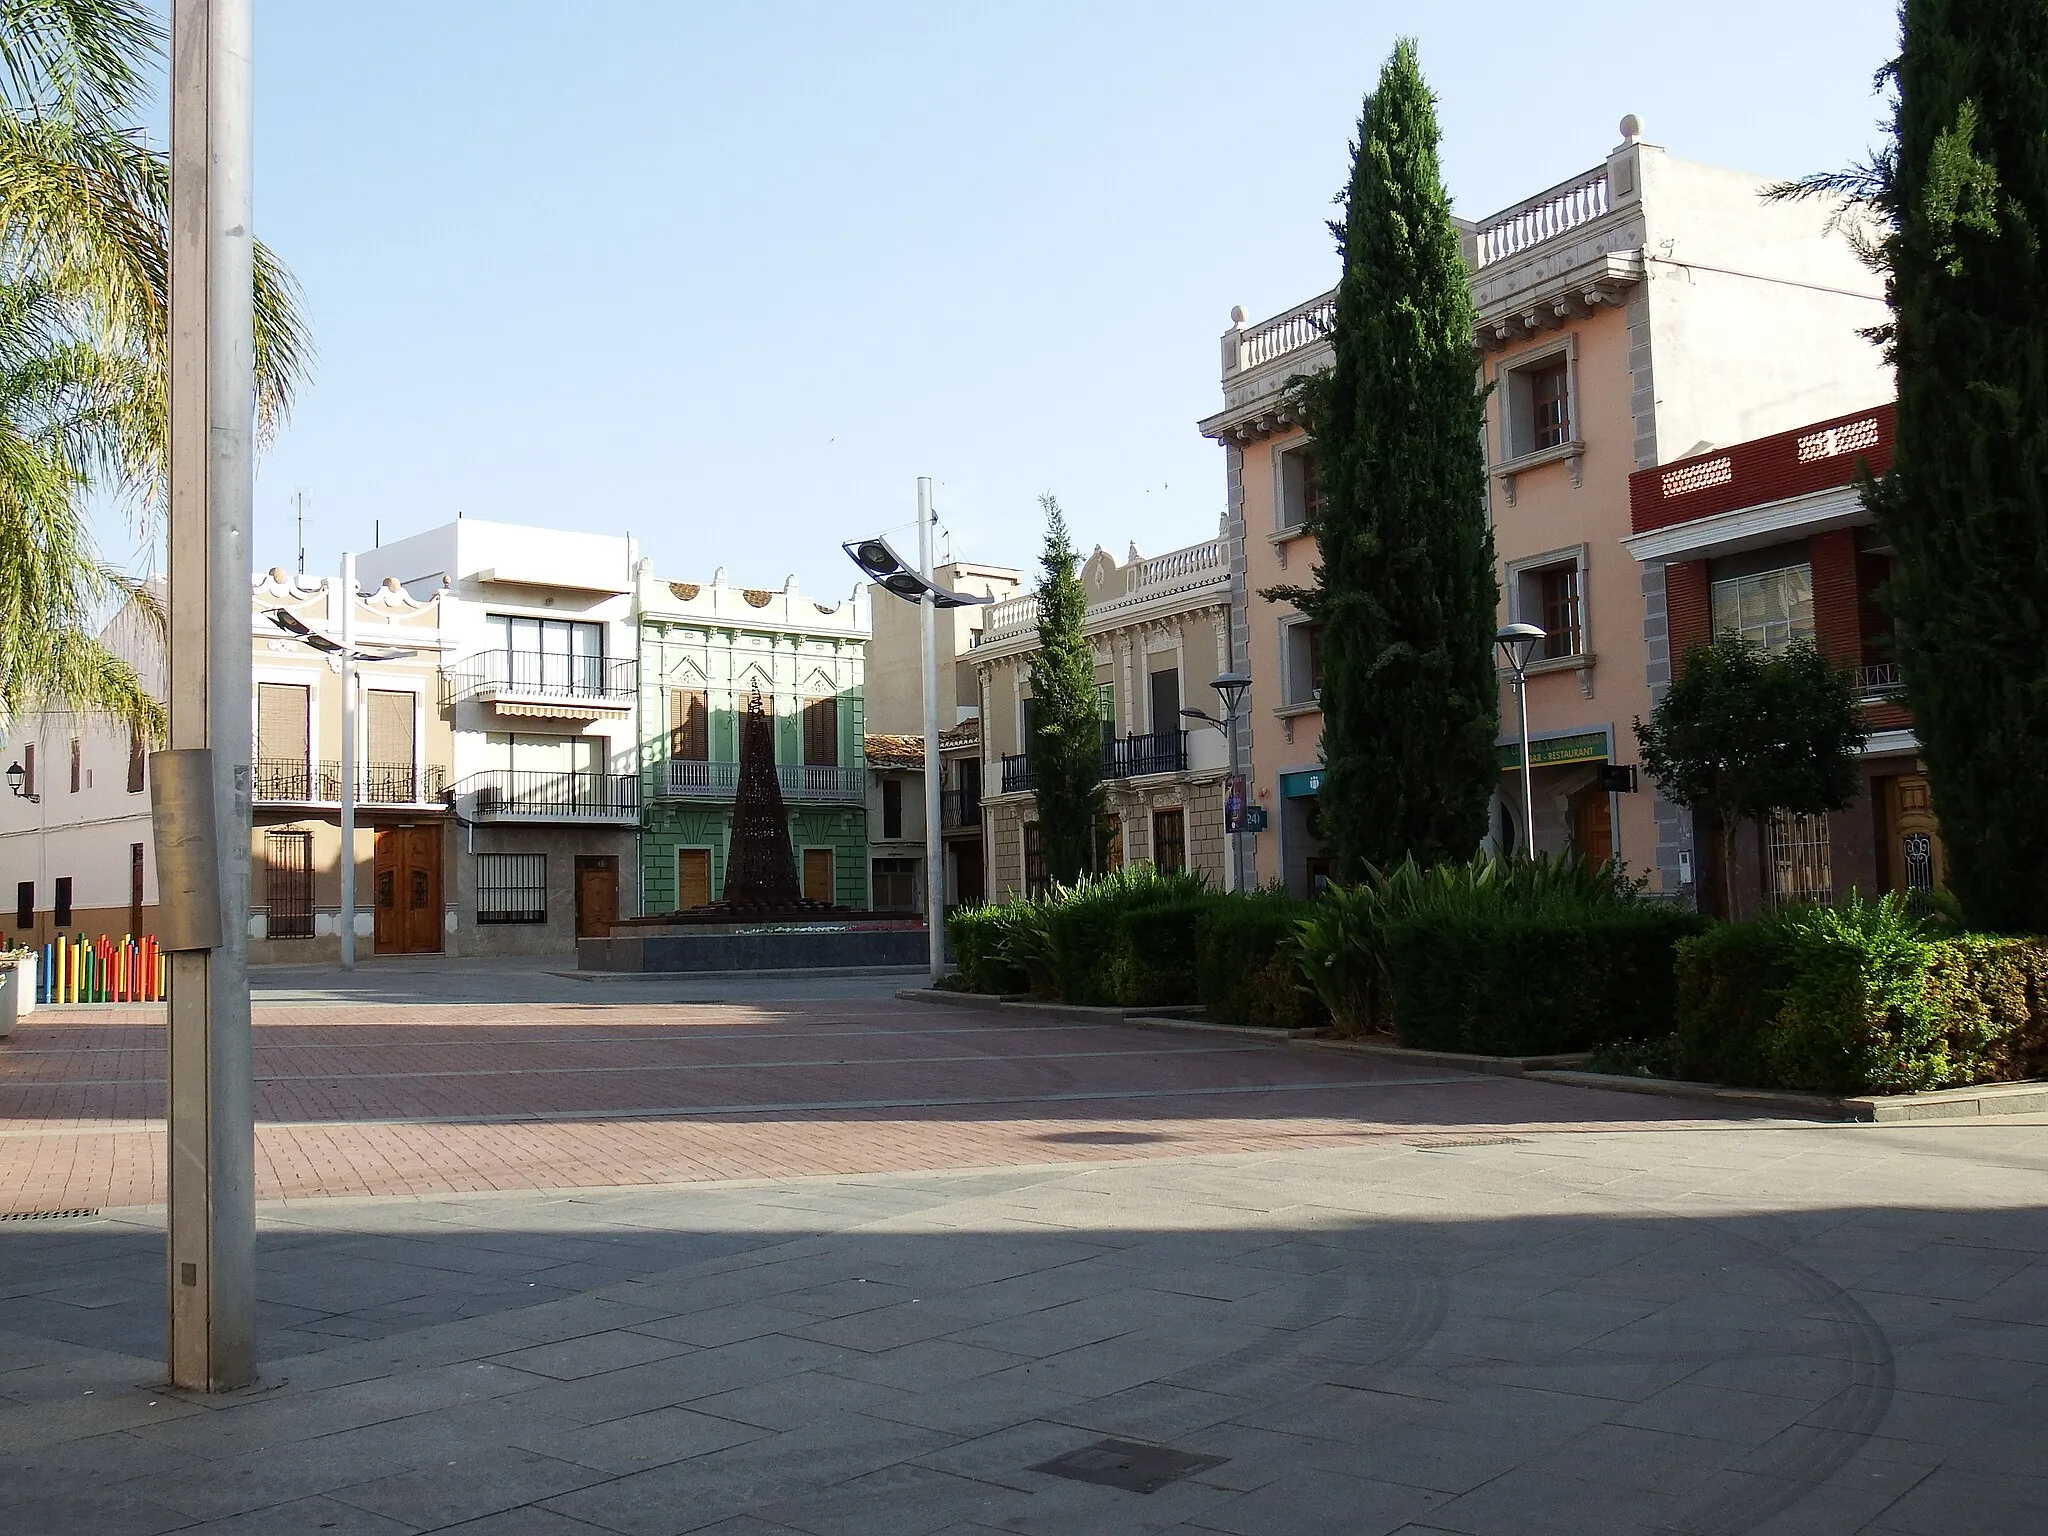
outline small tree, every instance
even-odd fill
[[[1030,661],[1034,721],[1028,748],[1037,805],[1040,843],[1048,879],[1061,883],[1074,880],[1093,865],[1097,824],[1102,812],[1102,732],[1096,700],[1093,651],[1084,633],[1086,602],[1063,514],[1050,494],[1039,498],[1047,520],[1039,586],[1038,649]]]
[[[1411,855],[1425,864],[1470,856],[1485,834],[1488,801],[1499,781],[1495,749],[1499,690],[1492,652],[1498,591],[1485,509],[1483,403],[1472,361],[1474,310],[1458,235],[1439,169],[1434,99],[1421,75],[1412,40],[1398,43],[1363,109],[1342,223],[1332,225],[1342,256],[1331,369],[1300,387],[1324,489],[1315,587],[1264,594],[1294,602],[1321,622],[1324,665],[1321,824],[1336,873],[1347,881]]]
[[[1637,718],[1634,727],[1644,767],[1670,801],[1703,814],[1714,823],[1723,891],[1732,907],[1732,830],[1742,818],[1759,824],[1777,812],[1817,815],[1843,809],[1854,800],[1858,787],[1856,755],[1868,737],[1859,717],[1852,675],[1826,658],[1810,639],[1769,655],[1731,632],[1687,655],[1678,677],[1652,711],[1649,723]]]

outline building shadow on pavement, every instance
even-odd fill
[[[1915,1175],[1874,1168],[1899,1148],[1809,1127],[1743,1145],[1715,1133],[1337,1149],[1254,1157],[575,1193],[324,1202],[265,1208],[260,1241],[261,1348],[272,1390],[215,1403],[141,1393],[161,1352],[162,1235],[145,1220],[90,1218],[0,1225],[0,1526],[25,1532],[333,1529],[577,1531],[903,1531],[1550,1532],[2035,1531],[2048,1500],[2048,1214],[1985,1181],[2039,1179],[2022,1137],[1946,1135]],[[1108,1435],[1222,1459],[1145,1495],[1038,1470]],[[1827,1185],[1884,1182],[1906,1203],[1820,1196]],[[1968,1198],[1932,1199],[1931,1183],[1963,1166]]]

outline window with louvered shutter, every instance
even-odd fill
[[[308,760],[310,689],[304,685],[258,683],[257,757],[265,762],[303,764]]]
[[[669,757],[673,760],[702,762],[708,760],[708,696],[704,690],[671,689],[669,695]]]
[[[839,758],[837,698],[826,697],[804,701],[802,709],[804,764],[808,765],[837,766]]]

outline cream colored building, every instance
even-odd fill
[[[1229,553],[1224,539],[1216,538],[1147,559],[1133,546],[1123,564],[1098,548],[1081,566],[1079,575],[1087,596],[1086,633],[1094,648],[1096,685],[1104,729],[1105,861],[1109,867],[1140,862],[1200,871],[1219,889],[1229,884],[1223,813],[1229,750],[1221,734],[1181,718],[1182,708],[1218,709],[1209,681],[1232,667]],[[1043,883],[1028,747],[1031,705],[1029,662],[1037,647],[1037,596],[1024,594],[993,605],[974,656],[979,695],[982,810],[991,900]]]
[[[878,910],[924,910],[926,886],[924,829],[923,718],[919,607],[872,583],[868,589],[873,628],[867,659],[870,796],[868,820],[873,893]],[[934,579],[938,586],[987,601],[935,613],[941,680],[942,845],[945,853],[946,899],[950,906],[979,904],[987,896],[987,860],[983,826],[978,673],[975,658],[994,604],[1016,596],[1024,587],[1022,571],[960,559],[935,566]]]
[[[344,594],[338,579],[295,577],[276,569],[254,580],[250,604],[252,767],[250,962],[331,960],[339,954],[341,694],[338,662],[287,633],[271,617],[280,611],[318,634],[339,635]],[[354,599],[357,645],[413,652],[402,659],[362,663],[356,670],[358,724],[355,928],[362,954],[432,952],[458,948],[459,913],[443,873],[452,854],[448,806],[450,734],[437,697],[443,647],[441,598],[415,599],[392,582]],[[0,752],[35,769],[25,794],[0,803],[0,880],[15,901],[0,929],[37,944],[57,936],[141,935],[155,931],[157,891],[145,757],[124,729],[55,712],[16,724]],[[116,617],[105,636],[161,697],[164,664],[161,637],[132,606]]]
[[[1683,161],[1644,141],[1630,118],[1622,142],[1594,167],[1462,229],[1477,314],[1473,356],[1487,395],[1488,504],[1501,584],[1500,622],[1533,621],[1550,636],[1528,680],[1538,848],[1616,855],[1663,893],[1681,894],[1680,867],[1693,864],[1689,821],[1641,776],[1631,791],[1602,769],[1637,763],[1632,727],[1671,678],[1662,571],[1629,554],[1631,473],[1851,410],[1890,391],[1887,369],[1860,331],[1883,318],[1880,288],[1820,204],[1765,202],[1766,178]],[[1224,446],[1237,640],[1254,679],[1249,708],[1252,803],[1267,808],[1267,829],[1251,840],[1256,878],[1308,889],[1323,866],[1316,813],[1320,776],[1319,639],[1294,611],[1256,597],[1261,588],[1312,582],[1316,548],[1304,525],[1319,504],[1313,444],[1287,406],[1289,381],[1329,365],[1333,293],[1254,325],[1238,311],[1223,339],[1223,406],[1200,430]],[[1492,841],[1506,847],[1523,836],[1513,693],[1502,681],[1502,790],[1494,807]]]

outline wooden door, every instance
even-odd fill
[[[700,848],[685,848],[677,851],[677,911],[688,911],[711,905],[711,850]]]
[[[440,830],[439,826],[401,826],[377,828],[373,868],[374,944],[377,953],[436,953],[442,949]]]
[[[1886,835],[1886,883],[1891,890],[1945,889],[1945,859],[1927,780],[1923,775],[1909,775],[1886,780],[1885,805]]]
[[[576,932],[578,937],[607,937],[618,918],[618,862],[616,856],[579,856],[576,860]]]
[[[804,900],[830,904],[834,903],[834,856],[832,848],[805,848],[803,852],[802,887]]]
[[[1612,857],[1613,848],[1611,802],[1608,792],[1594,786],[1579,793],[1572,801],[1575,848],[1581,857],[1590,863],[1603,863]]]

